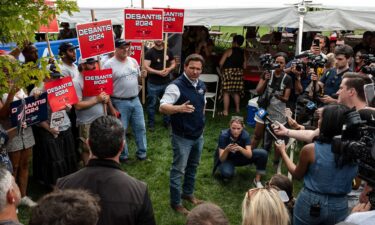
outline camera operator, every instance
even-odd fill
[[[371,83],[371,79],[366,75],[350,72],[344,73],[343,79],[337,92],[338,98],[337,102],[343,104],[351,108],[355,107],[356,111],[357,110],[365,109],[367,107],[366,102],[363,85]],[[315,136],[318,136],[319,132],[319,129],[311,130],[290,130],[286,128],[282,125],[280,125],[279,128],[274,130],[276,134],[282,136],[286,136],[297,139],[297,140],[306,142],[310,143]]]
[[[282,124],[286,124],[285,111],[286,107],[286,103],[288,100],[290,95],[292,82],[290,76],[283,72],[284,67],[285,69],[286,59],[286,54],[281,52],[275,55],[275,63],[278,65],[274,65],[274,69],[268,71],[263,74],[256,88],[257,93],[264,96],[259,97],[260,99],[265,97],[267,100],[265,106],[259,106],[263,108],[268,111],[269,116],[272,120],[280,122]],[[268,132],[264,133],[265,126],[263,121],[256,116],[255,119],[257,123],[254,131],[254,135],[252,141],[251,149],[256,149],[259,142],[264,134],[264,145],[263,149],[269,152],[271,150],[272,142],[273,138]]]
[[[324,96],[319,98],[320,101],[325,104],[337,102],[333,97],[338,90],[344,73],[350,71],[349,65],[349,61],[353,54],[353,49],[349,45],[337,46],[335,49],[336,68],[326,71],[317,83],[316,82],[315,91],[322,94],[321,90],[324,90]],[[311,73],[311,78],[313,81],[317,81],[318,77],[315,73]]]

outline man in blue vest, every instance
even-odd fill
[[[193,196],[196,172],[199,163],[203,145],[203,131],[205,123],[204,113],[205,103],[205,93],[206,89],[204,84],[199,78],[205,60],[199,54],[192,54],[187,57],[184,64],[184,73],[167,87],[165,92],[160,102],[160,112],[171,116],[172,138],[173,158],[172,167],[170,173],[170,193],[171,207],[178,212],[186,215],[190,212],[181,204],[181,198],[191,202],[196,205],[203,202]],[[184,181],[182,185],[182,177]]]

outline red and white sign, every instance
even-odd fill
[[[83,59],[93,57],[99,55],[108,53],[113,52],[115,47],[114,44],[114,40],[112,24],[111,20],[104,20],[102,21],[97,21],[89,23],[83,24],[78,24],[76,27],[78,40],[80,47],[81,55]]]
[[[59,27],[58,22],[56,17],[54,17],[49,20],[49,24],[47,26],[43,25],[41,25],[38,31],[40,33],[59,33]],[[54,7],[54,3],[50,1],[45,1],[45,4],[52,8]]]
[[[184,27],[184,9],[180,9],[162,8],[154,8],[157,9],[162,9],[164,12],[164,32],[167,33],[183,33]]]
[[[73,105],[74,104],[78,102],[78,100],[72,79],[71,77],[67,77],[56,80],[45,83],[45,88],[47,92],[47,94],[48,102],[51,108],[52,112],[60,111],[61,110],[65,109],[67,104]]]
[[[124,26],[125,40],[163,40],[163,10],[155,9],[152,10],[148,9],[124,9]]]
[[[142,47],[142,43],[140,42],[131,42],[130,51],[130,57],[135,58],[133,59],[137,59],[136,60],[139,65],[141,64],[141,57]]]
[[[112,69],[110,68],[111,69],[98,70],[84,71],[83,74],[84,83],[83,88],[83,96],[96,96],[103,92],[104,92],[110,96],[113,92],[113,84],[112,73]]]

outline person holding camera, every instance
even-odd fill
[[[285,67],[287,57],[285,53],[280,52],[275,55],[275,68],[268,72],[268,71],[263,74],[256,88],[257,93],[261,95],[259,98],[258,103],[259,107],[264,109],[268,112],[269,116],[272,120],[280,122],[282,124],[286,124],[286,119],[285,115],[286,103],[288,101],[291,91],[291,86],[292,84],[290,76],[286,74],[283,70]],[[265,126],[264,121],[256,116],[255,119],[257,123],[254,131],[254,135],[252,141],[251,148],[255,149],[260,141],[264,134],[264,144],[263,148],[269,152],[271,149],[273,137],[268,132],[264,132]]]
[[[341,134],[342,128],[345,122],[345,114],[350,110],[347,106],[336,104],[331,104],[324,107],[318,122],[319,133],[314,142],[306,145],[301,150],[298,164],[296,166],[290,159],[286,152],[285,144],[276,144],[277,149],[291,174],[295,178],[304,180],[304,187],[300,192],[294,207],[293,225],[335,224],[346,219],[348,209],[348,202],[347,195],[351,190],[353,178],[357,175],[358,169],[357,165],[353,163],[342,161],[342,155],[333,153],[332,141],[334,136]]]
[[[222,130],[219,137],[218,149],[215,155],[215,164],[214,173],[218,165],[221,175],[225,179],[232,178],[235,172],[235,166],[243,166],[251,164],[256,164],[256,176],[253,182],[256,187],[259,188],[263,187],[261,181],[261,176],[265,174],[268,152],[262,149],[252,149],[250,143],[250,136],[244,128],[244,123],[242,117],[235,116],[229,121],[230,128]]]

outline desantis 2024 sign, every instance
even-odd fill
[[[163,40],[163,10],[156,10],[134,9],[124,9],[124,28],[125,40]]]
[[[112,25],[111,20],[105,20],[99,21],[84,24],[80,24],[76,26],[78,38],[81,54],[83,59],[103,54],[109,53],[114,51],[114,41]]]

